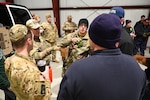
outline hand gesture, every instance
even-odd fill
[[[78,38],[72,38],[72,42],[74,43],[78,42]]]
[[[61,47],[56,45],[57,46],[53,46],[53,50],[60,50]]]

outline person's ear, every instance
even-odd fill
[[[124,23],[125,19],[123,18],[120,19],[122,26]]]
[[[119,42],[116,42],[115,45],[117,47],[119,47]]]
[[[31,45],[32,45],[33,41],[32,42],[32,38],[28,38],[27,41],[28,44]]]

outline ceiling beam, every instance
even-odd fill
[[[14,3],[14,0],[6,0],[6,2],[13,3]]]

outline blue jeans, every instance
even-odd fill
[[[133,40],[135,41],[135,46],[136,44],[137,49],[134,50],[134,54],[137,54],[139,48],[140,50],[140,54],[144,56],[145,53],[144,52],[146,48],[146,40],[138,39]]]

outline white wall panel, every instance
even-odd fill
[[[90,24],[94,18],[99,15],[103,13],[109,13],[109,9],[103,9],[99,10],[62,10],[60,13],[60,26],[68,19],[66,18],[68,15],[72,15],[73,17],[73,19],[72,20],[78,24],[79,19],[82,18],[87,18],[89,21]],[[132,26],[134,26],[136,22],[140,20],[141,15],[145,15],[147,18],[149,11],[149,9],[125,9],[125,19],[129,19],[132,20]],[[53,11],[51,10],[46,10],[44,11],[31,11],[31,13],[35,13],[39,15],[41,18],[41,24],[43,21],[47,21],[45,19],[45,14],[47,13],[51,13],[53,17]],[[63,34],[63,32],[61,29],[61,34]],[[53,20],[54,22],[54,17]]]
[[[150,4],[150,0],[60,0],[60,6],[63,7],[79,7],[94,6],[116,6],[121,5],[119,6],[123,5],[121,6],[132,5],[146,5]]]
[[[96,6],[116,6],[121,5],[119,6],[135,5],[150,5],[150,0],[60,0],[60,7],[84,7],[93,6],[91,7]],[[52,0],[15,0],[13,1],[17,4],[21,4],[27,6],[29,8],[45,8],[52,7]]]
[[[5,0],[0,0],[0,2],[5,2]]]
[[[48,11],[50,10],[45,10],[41,11],[31,11],[32,15],[33,13],[39,15],[41,18],[41,23],[45,21],[46,21],[45,15],[46,13],[50,13],[52,16],[52,21],[54,21],[54,16],[53,18],[54,15],[52,10]]]
[[[74,20],[77,24],[80,18],[87,18],[89,21],[90,24],[94,18],[99,15],[103,13],[109,13],[110,9],[101,9],[99,10],[77,10],[61,11],[60,17],[61,19],[61,26],[63,22],[67,20],[66,19],[67,15],[72,15],[73,17],[73,22]],[[134,26],[136,22],[140,20],[141,15],[145,15],[147,19],[150,9],[125,9],[125,20],[128,19],[132,20],[132,26]]]
[[[60,7],[85,7],[92,6],[90,7],[99,6],[116,6],[120,5],[120,6],[137,5],[150,5],[150,0],[60,0]],[[100,14],[104,13],[108,13],[110,9],[102,9],[94,10],[96,9],[91,9],[89,10],[61,10],[60,13],[60,26],[66,21],[66,17],[69,15],[72,15],[73,17],[73,21],[77,23],[78,23],[79,19],[82,18],[87,18],[89,21],[90,24],[91,22],[94,18]],[[28,7],[29,8],[52,8],[52,0],[14,0],[15,3],[18,4],[24,5]],[[139,20],[141,15],[146,15],[147,18],[150,9],[125,9],[125,19],[129,19],[132,20],[132,26]],[[51,10],[43,10],[41,11],[31,11],[31,13],[35,13],[38,14],[41,18],[41,22],[45,21],[45,14],[47,13],[51,13],[53,17],[53,11]],[[61,34],[63,33],[61,29]],[[54,22],[54,17],[53,20]]]
[[[47,8],[52,7],[52,5],[51,0],[14,0],[14,3],[17,4],[21,4],[28,7],[29,8]]]

